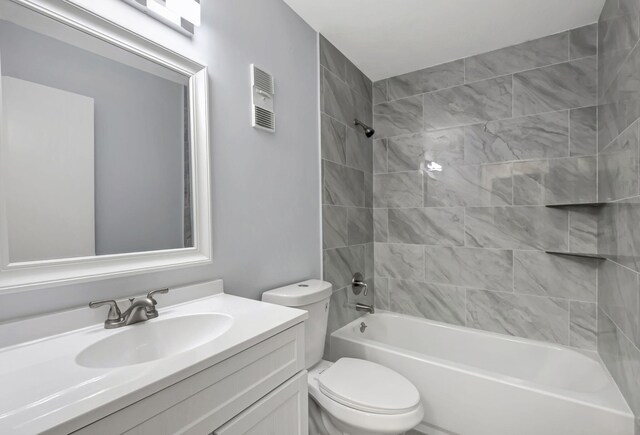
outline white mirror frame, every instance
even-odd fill
[[[211,232],[210,177],[208,116],[208,76],[206,67],[182,56],[75,5],[59,0],[0,0],[2,8],[24,14],[27,7],[30,13],[37,13],[62,23],[136,55],[140,56],[188,77],[191,115],[190,125],[192,142],[191,162],[192,174],[193,237],[194,247],[190,248],[41,261],[16,263],[10,263],[7,243],[0,243],[0,294],[14,293],[24,290],[99,280],[124,276],[211,263]],[[2,200],[0,203],[0,237],[7,241],[8,229]],[[2,127],[0,122],[0,140],[2,140]],[[2,107],[0,103],[0,120]]]

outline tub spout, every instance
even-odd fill
[[[374,309],[373,305],[369,305],[361,303],[357,303],[356,306],[356,310],[358,311],[362,311],[374,314],[375,309]]]

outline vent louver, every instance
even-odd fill
[[[271,132],[275,132],[275,118],[273,97],[275,93],[275,86],[273,77],[268,73],[252,64],[251,66],[252,88],[252,127],[262,129]]]
[[[253,67],[254,71],[254,85],[259,89],[272,95],[274,94],[274,82],[273,77],[269,74],[258,68],[254,65]]]
[[[275,115],[274,113],[257,106],[254,106],[254,121],[253,126],[263,128],[273,132],[275,129]]]

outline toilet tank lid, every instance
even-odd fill
[[[262,301],[290,307],[298,307],[311,304],[330,298],[332,291],[332,284],[324,281],[312,279],[264,292],[262,295]]]

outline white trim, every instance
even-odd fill
[[[3,15],[9,14],[22,6],[135,54],[188,77],[190,94],[192,151],[191,156],[193,204],[193,248],[99,256],[19,263],[10,263],[6,246],[0,246],[0,294],[14,293],[22,290],[85,282],[211,263],[211,226],[209,136],[208,125],[208,75],[206,67],[131,32],[78,6],[57,0],[1,0],[0,11]],[[7,234],[7,224],[4,213],[0,213],[0,236]],[[0,195],[0,212],[5,206]],[[0,130],[0,140],[4,139]]]

